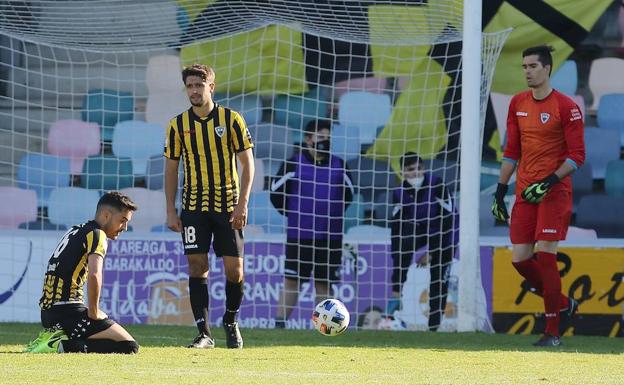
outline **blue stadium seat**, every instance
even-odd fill
[[[585,127],[586,161],[592,164],[594,179],[604,179],[607,165],[609,161],[619,159],[620,155],[620,134],[617,130],[605,128]]]
[[[328,101],[330,91],[322,87],[317,87],[302,95],[278,95],[273,102],[273,122],[277,124],[291,127],[302,132],[309,121],[321,118],[327,118],[330,104]],[[300,140],[296,136],[294,140]]]
[[[593,169],[591,163],[586,162],[572,174],[573,198],[574,203],[575,207],[582,197],[593,193]]]
[[[104,191],[111,190],[117,190],[128,187],[132,187],[134,183],[131,160],[127,158],[118,158],[114,156],[105,155],[101,156],[90,157],[86,159],[81,177],[81,186],[86,188]]]
[[[68,227],[85,222],[94,218],[95,211],[100,195],[98,191],[75,187],[65,187],[55,189],[51,192],[48,210],[49,221],[53,224]]]
[[[360,132],[360,128],[356,126],[349,127],[338,124],[333,124],[331,131],[331,153],[345,160],[353,159],[360,156],[362,149],[362,145]]]
[[[47,154],[31,153],[23,156],[20,160],[17,170],[17,179],[19,188],[30,189],[36,191],[38,200],[38,206],[43,207],[47,206],[49,197],[52,190],[57,187],[62,187],[69,186],[70,182],[70,159]]]
[[[621,144],[624,143],[624,116],[622,112],[624,109],[624,93],[618,94],[609,94],[602,96],[597,114],[597,118],[599,127],[602,128],[615,129],[619,131],[620,135]]]
[[[262,226],[266,233],[282,233],[285,231],[286,223],[286,217],[280,214],[274,207],[270,201],[270,196],[268,191],[264,190],[265,191],[252,192],[248,203],[249,211],[248,224]]]
[[[618,238],[624,238],[624,197],[620,197],[596,194],[592,194],[584,197],[580,200],[576,215],[576,225],[583,228],[595,229],[599,237]]]
[[[250,133],[254,142],[255,148],[255,157],[265,161],[265,172],[270,172],[270,175],[274,175],[283,161],[287,159],[293,154],[292,135],[293,128],[267,123],[266,124],[254,125],[249,126]]]
[[[607,194],[611,196],[624,197],[624,160],[613,160],[608,163],[606,171],[605,182],[605,189]]]
[[[398,185],[398,181],[397,177],[389,163],[380,160],[376,160],[362,156],[347,161],[347,165],[354,185],[359,191],[365,202],[373,202],[377,195],[388,191]]]
[[[346,129],[355,127],[359,128],[360,141],[363,143],[372,143],[376,139],[378,127],[385,126],[391,115],[392,107],[390,96],[386,94],[378,94],[362,91],[345,93],[340,99],[338,109],[338,115],[339,123]]]
[[[553,75],[551,79],[551,83],[552,87],[565,94],[571,97],[575,95],[577,90],[578,82],[578,74],[576,62],[572,60],[567,60],[559,67]]]
[[[112,141],[113,133],[113,128],[118,122],[126,120],[132,120],[134,115],[134,98],[131,92],[120,91],[108,89],[95,89],[89,91],[84,100],[82,107],[82,120],[99,124],[102,129],[102,140],[108,142]]]
[[[216,93],[213,99],[225,107],[230,108],[240,113],[245,120],[248,126],[258,124],[262,121],[262,100],[259,94],[233,95],[229,96]]]
[[[130,120],[117,123],[114,128],[112,140],[112,151],[114,155],[120,158],[130,158],[132,162],[133,174],[142,176],[146,175],[147,164],[150,157],[162,154],[163,150],[164,135],[164,131],[160,126],[142,121]]]

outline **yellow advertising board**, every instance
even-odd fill
[[[576,328],[568,331],[569,334],[595,334],[616,336],[624,331],[619,331],[624,314],[624,248],[587,248],[561,248],[557,256],[557,260],[562,282],[562,292],[576,299],[580,302]],[[495,248],[493,259],[493,290],[492,305],[495,327],[498,332],[518,333],[539,332],[541,314],[544,310],[543,299],[532,292],[529,284],[520,276],[511,263],[511,248]]]

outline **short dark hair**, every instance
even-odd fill
[[[215,74],[214,70],[210,67],[206,65],[196,63],[191,65],[184,68],[182,72],[182,79],[184,84],[186,84],[186,80],[188,76],[197,76],[201,78],[204,82],[209,78],[214,78]]]
[[[553,61],[551,52],[555,51],[552,46],[544,44],[545,45],[541,45],[527,48],[522,53],[523,58],[527,56],[537,55],[539,60],[543,66],[549,65],[550,67],[549,76],[552,72],[552,67]]]
[[[405,154],[401,156],[400,160],[400,164],[402,169],[408,166],[410,166],[414,164],[418,164],[420,167],[424,167],[423,164],[422,159],[417,153],[413,152],[406,152]]]
[[[97,207],[97,211],[99,212],[103,206],[107,206],[112,207],[120,211],[127,210],[134,211],[138,210],[138,206],[134,203],[130,197],[118,191],[109,191],[102,195],[98,202]]]
[[[317,120],[312,120],[308,122],[304,130],[304,134],[307,136],[311,136],[322,129],[327,129],[331,131],[331,123],[329,120],[323,119],[315,119]]]

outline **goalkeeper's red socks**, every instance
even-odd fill
[[[512,264],[519,274],[526,279],[535,290],[535,294],[543,298],[543,293],[542,274],[536,258],[530,258],[520,262],[512,262]],[[560,294],[560,311],[569,308],[569,302],[567,296]]]
[[[559,329],[561,302],[561,279],[558,271],[556,259],[556,254],[544,252],[537,252],[537,263],[541,272],[545,310],[545,316],[546,324],[545,333],[554,336],[559,336]]]

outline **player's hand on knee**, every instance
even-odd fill
[[[181,232],[182,230],[182,226],[180,218],[177,214],[178,213],[168,213],[167,216],[167,225],[169,229],[175,232]]]
[[[90,309],[88,312],[88,317],[95,320],[102,320],[108,318],[108,315],[103,311],[99,309],[98,308],[97,313],[93,312]]]
[[[541,202],[544,198],[550,189],[553,185],[559,182],[559,177],[553,173],[546,178],[540,181],[531,184],[523,190],[521,195],[523,199],[527,202],[536,204]]]
[[[506,194],[508,189],[508,185],[500,183],[498,183],[497,189],[494,195],[494,198],[491,209],[493,215],[497,220],[507,222],[509,218],[509,216],[504,198]]]

